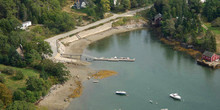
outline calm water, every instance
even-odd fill
[[[170,110],[220,110],[220,70],[214,70],[197,65],[194,59],[193,59],[188,55],[181,52],[175,51],[169,46],[161,43],[157,38],[152,35],[146,30],[138,30],[135,31],[114,35],[99,41],[91,45],[85,50],[84,54],[99,57],[125,56],[126,57],[136,58],[136,61],[128,63],[124,62],[93,62],[91,67],[95,69],[101,69],[114,70],[118,72],[118,75],[107,78],[102,80],[98,83],[92,83],[91,80],[84,83],[84,90],[82,96],[73,100],[69,106],[68,110],[140,110],[159,110],[162,108],[167,108]],[[176,101],[170,98],[169,93],[176,92],[182,96],[183,101]],[[128,92],[128,96],[118,96],[113,93],[118,90],[123,90]],[[153,104],[149,103],[149,100],[153,100]]]

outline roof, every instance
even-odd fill
[[[209,57],[211,57],[215,54],[212,52],[206,51],[202,54]]]
[[[160,14],[157,14],[154,18],[155,20],[162,17],[162,14],[158,13]]]
[[[32,21],[26,21],[21,24],[23,24],[31,22]]]

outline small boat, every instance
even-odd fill
[[[93,83],[99,83],[99,80],[94,80]]]
[[[178,95],[178,93],[171,93],[170,96],[171,97],[174,99],[181,100],[181,96]]]
[[[124,91],[116,91],[115,93],[118,95],[126,95],[126,92]]]

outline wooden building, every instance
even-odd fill
[[[212,62],[213,61],[219,60],[220,56],[219,56],[212,52],[206,51],[205,51],[202,56],[202,59],[208,61]]]

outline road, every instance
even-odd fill
[[[136,13],[147,9],[151,7],[152,7],[152,5],[147,7],[146,7],[130,11],[120,14],[113,14],[113,16],[111,16],[111,17],[100,20],[85,26],[79,27],[78,27],[75,29],[71,31],[61,34],[55,36],[47,39],[45,41],[49,43],[51,47],[52,53],[53,51],[52,57],[55,57],[57,54],[57,47],[56,42],[57,40],[65,37],[79,32],[87,29],[98,25],[104,23],[109,22],[107,21],[113,20],[120,17],[126,17],[135,15]]]

